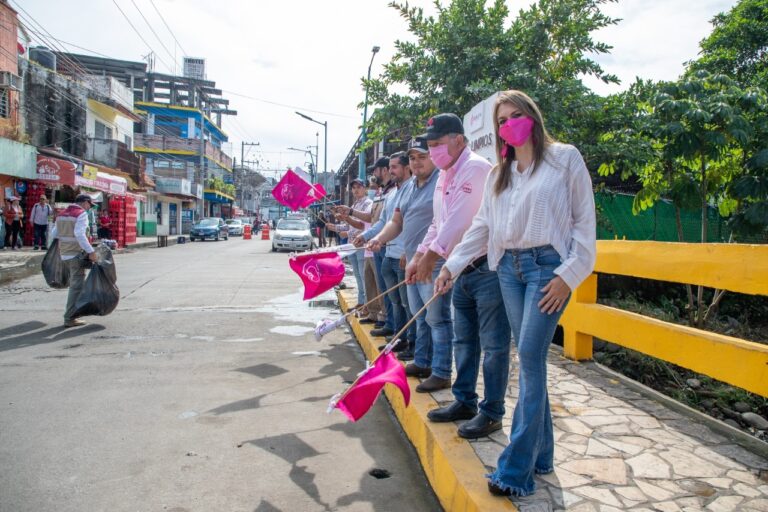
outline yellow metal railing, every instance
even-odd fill
[[[560,322],[564,329],[564,355],[570,359],[583,360],[592,359],[592,342],[594,337],[667,361],[763,396],[768,396],[768,345],[670,323],[596,303],[598,277],[594,273],[575,292]],[[711,287],[751,295],[768,295],[768,246],[737,244],[702,244],[618,241],[598,241],[595,272]]]

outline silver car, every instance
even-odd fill
[[[237,219],[229,219],[225,221],[229,228],[229,235],[234,236],[242,236],[243,232],[244,226],[241,220]]]
[[[272,240],[272,251],[285,250],[298,251],[311,249],[313,242],[309,221],[301,219],[282,219],[278,221]]]

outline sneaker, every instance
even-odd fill
[[[36,250],[34,251],[38,250],[38,247],[37,246],[34,246],[32,250]]]
[[[86,322],[80,319],[71,319],[73,320],[69,320],[65,321],[64,326],[66,328],[81,326],[86,325]]]

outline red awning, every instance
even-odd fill
[[[58,185],[66,185],[74,187],[77,165],[70,161],[38,154],[37,159],[37,180]]]

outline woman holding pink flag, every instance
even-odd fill
[[[556,326],[571,293],[593,271],[596,251],[596,216],[591,179],[581,154],[575,147],[556,142],[547,133],[540,111],[531,98],[521,91],[511,90],[500,93],[494,108],[497,159],[499,163],[489,175],[480,209],[471,226],[444,266],[436,281],[436,292],[445,291],[468,264],[478,245],[486,245],[490,270],[497,270],[505,307],[511,326],[519,358],[519,397],[514,412],[509,443],[499,458],[497,470],[488,475],[491,494],[506,496],[527,496],[535,491],[534,474],[545,474],[554,471],[554,437],[547,390],[547,354]]]

